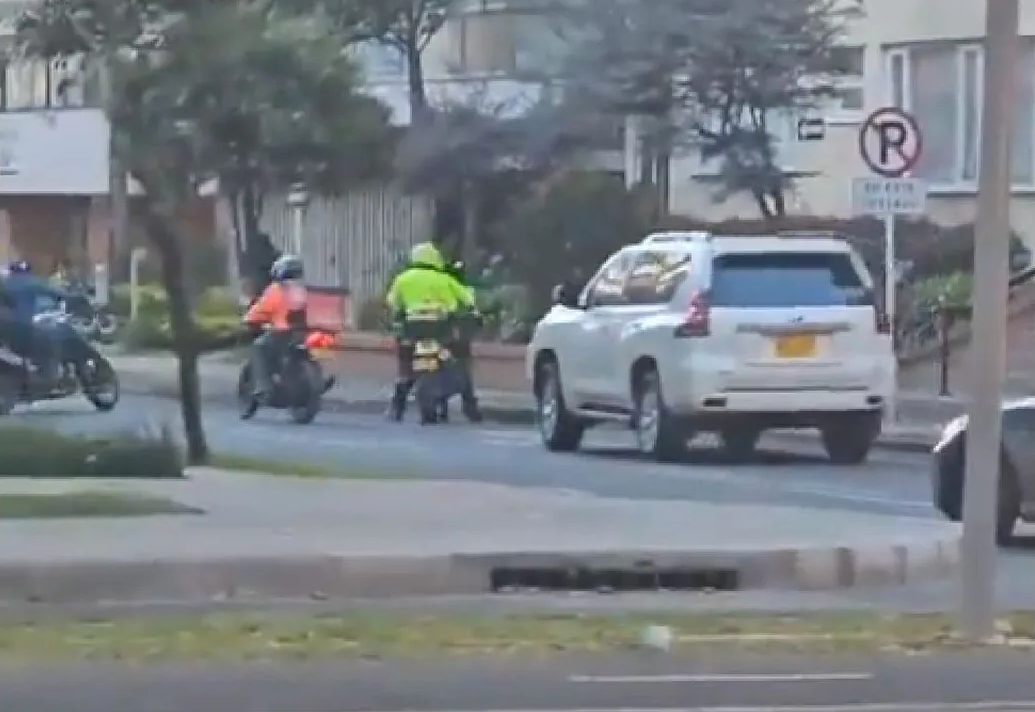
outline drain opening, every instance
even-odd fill
[[[565,568],[556,567],[552,568],[494,568],[489,575],[493,592],[517,589],[533,589],[547,591],[592,591],[609,590],[619,592],[652,591],[701,591],[705,590],[724,591],[735,591],[740,589],[739,573],[735,570],[721,569],[687,569],[677,568],[655,569],[617,569]]]

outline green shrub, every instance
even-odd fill
[[[168,429],[152,435],[123,433],[101,438],[60,434],[54,432],[14,426],[0,427],[0,477],[77,478],[140,478],[159,479],[182,478],[184,465],[182,452]]]
[[[130,350],[147,350],[170,349],[172,345],[171,328],[168,311],[168,301],[164,289],[155,285],[141,285],[138,318],[128,324],[122,335],[123,345]],[[195,307],[195,319],[201,334],[202,343],[222,341],[242,332],[241,319],[241,309],[236,296],[230,289],[213,287],[204,291],[197,300]],[[129,287],[120,286],[117,291],[118,299],[113,301],[129,315]]]

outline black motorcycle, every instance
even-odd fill
[[[238,399],[241,419],[251,419],[261,406],[289,411],[293,422],[300,424],[307,424],[313,421],[321,409],[323,395],[333,384],[333,378],[324,378],[323,370],[308,348],[305,333],[296,336],[271,374],[272,390],[261,402],[255,395],[255,383],[250,362],[243,364],[238,383]]]
[[[55,333],[60,345],[60,361],[56,373],[41,374],[34,364],[5,348],[0,348],[0,415],[7,415],[17,404],[67,398],[81,392],[98,411],[107,412],[117,405],[120,395],[119,380],[111,363],[92,346],[74,327],[68,314],[63,311],[39,313],[34,320],[38,329],[48,329]]]
[[[448,399],[460,392],[461,386],[459,366],[450,349],[445,346],[441,340],[434,338],[424,338],[415,341],[411,368],[414,376],[413,391],[418,408],[421,425],[428,425],[446,422],[448,418]]]
[[[70,318],[72,324],[85,338],[104,344],[114,343],[117,337],[120,324],[118,317],[110,311],[108,307],[97,304],[93,287],[81,284],[70,284],[66,289],[65,308]]]

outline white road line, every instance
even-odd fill
[[[910,702],[890,703],[863,703],[832,705],[737,706],[659,707],[596,707],[548,709],[484,709],[476,712],[1035,712],[1035,700],[1023,701],[1009,701],[964,703],[952,702],[944,702],[914,703]],[[368,710],[364,712],[405,712],[398,710]],[[420,712],[455,712],[455,710],[423,710]]]
[[[568,678],[569,682],[578,683],[627,683],[631,684],[642,683],[710,683],[733,682],[760,683],[787,682],[831,682],[869,680],[874,678],[871,673],[847,673],[753,673],[645,675],[627,675],[609,676],[575,675]]]

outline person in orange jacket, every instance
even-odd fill
[[[272,374],[290,343],[293,335],[306,328],[307,290],[304,283],[304,266],[301,257],[289,254],[283,255],[274,262],[270,272],[272,281],[247,311],[244,320],[249,327],[256,328],[270,327],[253,343],[250,359],[256,398],[262,399],[272,390]]]

